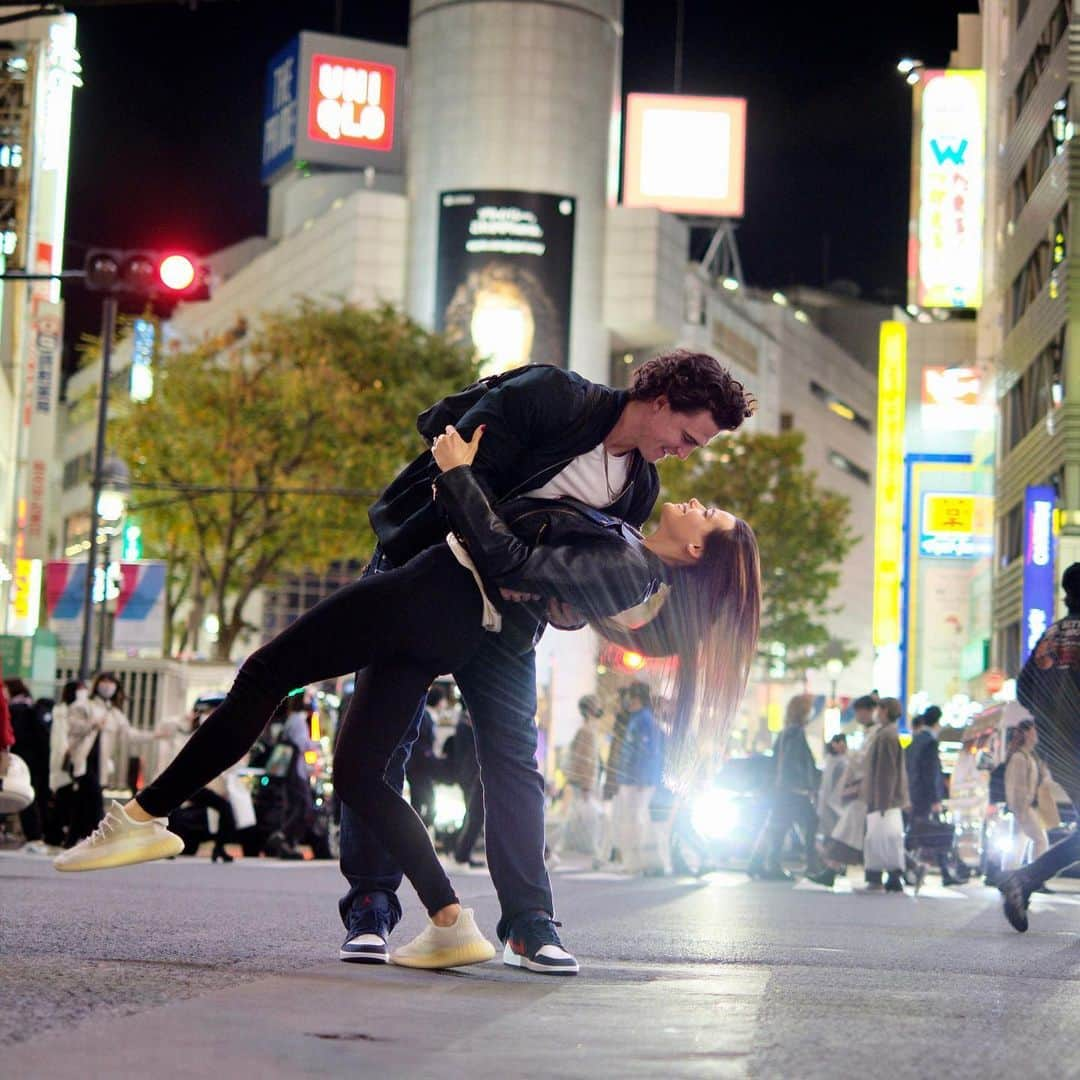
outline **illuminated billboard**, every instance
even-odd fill
[[[924,431],[984,431],[992,428],[995,407],[989,395],[983,395],[983,374],[978,368],[964,367],[942,367],[928,366],[921,370],[921,425]]]
[[[899,645],[901,638],[900,588],[902,583],[904,490],[904,428],[906,389],[907,331],[903,322],[882,322],[880,331],[875,506],[873,620],[873,643],[877,648]]]
[[[403,83],[406,49],[352,38],[304,32],[288,43],[269,62],[265,81],[261,175],[264,182],[271,182],[299,162],[360,170],[371,166],[383,172],[402,173],[404,164],[400,134],[403,120]]]
[[[733,218],[743,216],[746,120],[746,99],[631,93],[627,98],[623,201],[626,206],[649,206],[675,213]]]
[[[922,498],[918,555],[929,558],[972,559],[989,556],[992,552],[993,540],[993,500],[992,496],[950,492],[925,492]]]
[[[1045,630],[1053,620],[1055,574],[1053,524],[1055,501],[1054,488],[1049,485],[1034,485],[1026,487],[1024,503],[1024,548],[1022,590],[1021,663],[1025,662]]]
[[[491,374],[531,362],[568,366],[574,235],[577,202],[570,196],[543,193],[493,190],[450,191],[440,194],[436,295],[436,326],[458,341],[470,341],[483,361],[482,374]]]
[[[982,296],[982,234],[985,199],[985,74],[980,70],[924,70],[914,93],[914,134],[912,200],[908,256],[909,302],[925,308],[979,308]]]

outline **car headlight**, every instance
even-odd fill
[[[693,801],[691,808],[691,825],[697,834],[707,840],[721,839],[729,835],[735,828],[738,822],[738,811],[735,795],[730,792],[714,789],[699,794]]]
[[[435,789],[434,806],[434,825],[437,830],[461,829],[466,813],[466,805],[462,789],[457,785],[437,785]]]

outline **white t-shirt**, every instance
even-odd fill
[[[599,508],[610,506],[622,492],[626,485],[630,471],[631,455],[613,456],[608,454],[602,443],[586,453],[575,458],[560,472],[541,487],[525,493],[531,497],[554,499],[570,496],[587,505]]]

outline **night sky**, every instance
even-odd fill
[[[910,141],[910,91],[894,68],[898,58],[914,55],[930,66],[944,66],[955,43],[957,13],[978,11],[978,0],[917,0],[901,6],[859,2],[807,4],[686,0],[682,84],[684,93],[743,96],[748,99],[747,213],[739,231],[739,249],[750,284],[777,286],[850,278],[869,296],[900,300],[904,287]],[[177,245],[205,253],[265,230],[266,195],[259,181],[263,79],[267,59],[298,30],[334,31],[334,0],[221,0],[213,3],[87,8],[74,2],[85,86],[75,94],[66,267],[81,267],[86,245],[134,246]],[[673,91],[676,11],[674,0],[625,0],[623,91]],[[405,45],[408,31],[408,0],[344,0],[341,31],[347,35]],[[98,301],[76,286],[66,290],[69,343],[98,328]]]

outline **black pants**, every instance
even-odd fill
[[[777,790],[773,796],[772,808],[762,833],[757,842],[752,857],[753,864],[763,862],[769,866],[779,866],[785,840],[794,825],[798,827],[805,847],[807,870],[812,873],[821,868],[815,842],[817,827],[817,813],[813,802],[809,796],[803,793],[781,790]]]
[[[192,794],[190,801],[193,805],[207,809],[214,809],[219,814],[219,823],[217,832],[212,835],[215,850],[223,850],[225,843],[234,839],[236,830],[235,825],[235,818],[229,800],[215,792],[204,788]]]
[[[485,821],[484,798],[484,790],[480,776],[476,775],[469,787],[462,786],[468,804],[462,826],[455,840],[454,856],[457,862],[464,863],[469,861]]]
[[[483,643],[480,596],[471,575],[455,561],[448,548],[440,546],[425,552],[400,569],[359,579],[318,604],[244,662],[224,702],[199,727],[169,767],[136,797],[141,808],[162,817],[238,760],[257,738],[275,707],[293,688],[328,679],[362,668],[365,676],[339,733],[334,758],[335,793],[379,839],[407,875],[430,914],[458,900],[418,815],[384,777],[389,763],[415,715],[416,703],[437,675],[464,666]]]

